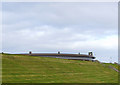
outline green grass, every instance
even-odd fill
[[[21,55],[16,55],[4,54],[2,57],[2,82],[5,83],[117,83],[118,81],[118,73],[113,70],[109,68],[107,68],[100,64],[100,63],[88,61],[70,60],[61,59],[44,57],[25,56]]]
[[[102,63],[105,64],[107,66],[111,66],[117,69],[118,69],[118,65],[117,64],[109,63]]]

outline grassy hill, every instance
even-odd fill
[[[104,67],[102,64],[95,62],[88,61],[70,60],[61,59],[44,57],[25,56],[21,55],[17,55],[3,54],[2,59],[2,82],[5,83],[117,83],[118,81],[118,73],[115,71],[109,68]]]

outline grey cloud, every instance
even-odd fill
[[[8,52],[26,52],[30,50],[34,51],[35,52],[54,52],[59,50],[65,52],[77,52],[96,51],[94,52],[98,54],[95,56],[101,56],[99,55],[108,56],[116,56],[117,50],[116,52],[117,46],[117,5],[114,3],[4,3],[3,6],[3,51]],[[103,59],[96,57],[99,59],[102,61]],[[113,51],[113,53],[110,52]]]

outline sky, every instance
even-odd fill
[[[101,61],[102,62],[118,62],[118,3],[116,2],[59,2],[27,2],[3,2],[2,5],[2,50],[3,52],[12,53],[28,53],[29,51],[36,52],[43,52],[56,53],[59,51],[62,53],[79,53],[88,54],[89,51],[92,51],[97,60]]]

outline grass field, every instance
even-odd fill
[[[100,64],[100,63],[88,61],[70,60],[61,59],[44,57],[25,56],[21,55],[17,55],[3,54],[2,59],[2,82],[5,83],[117,83],[118,81],[118,73],[115,71],[109,68],[107,68]]]
[[[107,66],[111,66],[117,69],[118,69],[118,65],[117,64],[107,63],[103,63]]]

